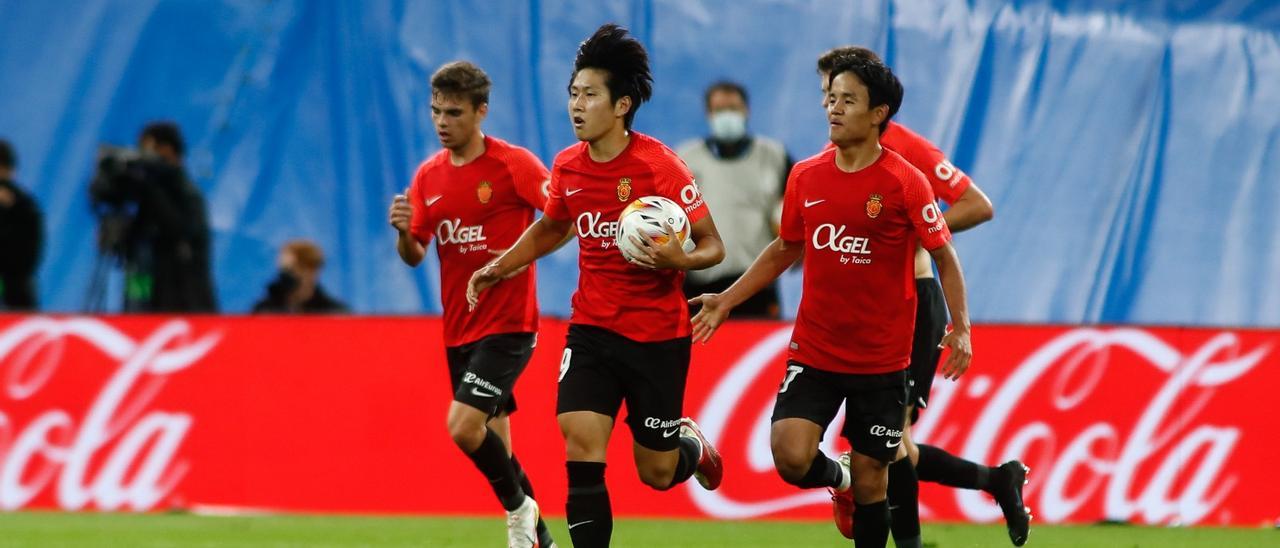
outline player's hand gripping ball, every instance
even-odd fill
[[[632,237],[639,238],[640,233],[646,235],[658,245],[665,245],[668,240],[666,225],[670,225],[678,238],[685,253],[691,252],[695,246],[690,236],[690,223],[682,208],[672,200],[659,196],[646,196],[637,199],[628,205],[620,215],[618,229],[615,239],[616,246],[629,262],[644,254]]]

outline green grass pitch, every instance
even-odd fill
[[[496,547],[505,545],[504,522],[498,518],[434,517],[267,516],[263,517],[215,517],[178,514],[118,514],[21,512],[0,514],[0,547],[312,547]],[[615,523],[614,547],[801,547],[850,546],[829,523],[761,521],[747,522],[626,519]],[[1027,547],[1220,547],[1235,548],[1280,546],[1280,531],[1270,529],[1160,528],[1118,526],[1034,526]],[[1002,526],[925,524],[924,531],[925,545],[940,548],[1010,546]],[[561,547],[570,548],[563,518],[548,521]]]

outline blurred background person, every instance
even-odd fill
[[[185,143],[178,125],[170,122],[152,122],[140,133],[137,151],[108,147],[100,149],[98,171],[90,188],[94,210],[99,218],[99,261],[90,290],[89,310],[101,310],[106,288],[104,278],[109,265],[115,263],[123,266],[125,277],[124,311],[129,312],[213,312],[217,310],[211,271],[211,238],[204,197],[189,177],[184,166]]]
[[[684,286],[687,297],[722,292],[747,269],[757,256],[776,236],[783,188],[793,162],[780,142],[748,133],[748,94],[744,86],[732,81],[719,81],[706,88],[704,99],[710,135],[703,139],[690,141],[678,147],[677,152],[692,171],[703,196],[714,215],[724,243],[726,255],[724,261],[708,269],[689,271]],[[779,299],[775,281],[734,310],[736,318],[776,318],[779,314]]]
[[[329,295],[319,284],[319,277],[325,261],[322,249],[310,240],[299,239],[287,242],[281,249],[278,259],[279,274],[266,287],[266,295],[253,306],[253,313],[313,314],[331,314],[348,312],[347,306]]]
[[[0,310],[32,310],[36,308],[35,282],[35,272],[42,254],[43,230],[41,211],[31,195],[18,186],[14,180],[17,164],[17,156],[9,141],[0,140]]]

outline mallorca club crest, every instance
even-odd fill
[[[868,217],[874,219],[881,213],[883,206],[882,202],[883,198],[881,194],[870,194],[869,200],[866,203],[866,213]]]
[[[481,181],[477,188],[477,195],[478,199],[481,204],[486,204],[491,200],[493,192],[491,183],[487,181]]]
[[[617,197],[620,202],[627,202],[631,195],[631,178],[624,177],[619,180],[617,188]]]

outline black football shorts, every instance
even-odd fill
[[[686,337],[654,342],[634,341],[610,330],[595,326],[572,324],[569,328],[561,361],[557,405],[557,413],[589,411],[616,418],[622,402],[626,403],[628,424],[636,443],[651,450],[664,451],[677,449],[685,386],[690,362],[691,338]]]
[[[941,288],[935,278],[917,278],[917,313],[909,368],[911,395],[909,401],[913,406],[911,421],[913,425],[918,418],[919,410],[927,407],[932,384],[937,373],[941,351],[937,346],[945,334],[948,322],[946,305]]]
[[[848,440],[855,451],[884,462],[892,462],[902,441],[902,423],[907,400],[907,370],[876,374],[846,374],[817,369],[793,360],[789,362],[777,395],[772,421],[793,418],[807,419],[826,429],[834,419],[841,405],[845,405],[846,416],[842,434]]]
[[[516,405],[512,390],[516,381],[529,362],[536,342],[536,333],[504,333],[490,335],[466,344],[445,349],[455,400],[480,410],[493,417],[514,412]]]

